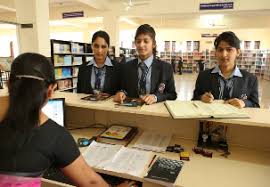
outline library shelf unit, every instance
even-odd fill
[[[53,39],[49,42],[51,42],[51,56],[52,62],[55,68],[55,75],[57,82],[57,87],[59,91],[63,91],[76,92],[77,78],[78,74],[79,66],[85,63],[93,58],[93,52],[92,54],[91,44],[87,43],[69,41],[57,40]]]
[[[197,71],[197,61],[201,59],[203,57],[205,60],[205,53],[201,52],[195,52],[197,51],[191,52],[172,52],[166,51],[168,52],[160,52],[160,58],[164,61],[170,63],[171,63],[172,59],[180,60],[179,59],[179,57],[182,57],[183,63],[182,71],[188,73],[192,73]]]
[[[270,76],[270,50],[260,50],[256,49],[258,50],[241,50],[241,54],[240,55],[236,60],[237,65],[240,69],[245,70],[255,75],[259,78],[261,78],[269,80]],[[216,58],[215,57],[215,51],[210,51],[209,55],[206,52],[206,61],[208,61],[207,66],[208,69],[214,66],[217,62]]]
[[[263,79],[268,80],[270,81],[270,50],[267,50],[265,57],[265,65],[263,69],[263,74],[262,72],[263,76]]]

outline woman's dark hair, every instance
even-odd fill
[[[22,132],[28,132],[35,127],[39,126],[39,119],[40,111],[47,98],[47,89],[49,85],[55,83],[54,69],[52,63],[48,61],[46,57],[42,55],[34,53],[24,53],[15,58],[12,64],[11,69],[10,77],[8,85],[9,95],[9,107],[6,115],[2,122],[3,124],[8,126],[15,131]]]
[[[109,48],[110,44],[110,38],[107,32],[101,30],[96,32],[95,32],[92,38],[92,43],[98,38],[96,37],[100,37],[104,39],[108,46]]]
[[[154,28],[148,24],[144,24],[140,26],[139,26],[136,31],[135,37],[135,41],[139,35],[144,34],[149,35],[153,41],[154,45],[156,45],[156,41],[155,38],[156,34]],[[153,49],[153,53],[155,57],[157,52],[156,46]]]
[[[221,41],[227,42],[229,45],[237,49],[240,49],[240,42],[239,38],[235,35],[236,34],[230,31],[227,31],[222,33],[215,39],[214,44],[216,50],[218,46]]]

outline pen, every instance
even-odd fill
[[[154,155],[150,163],[149,162],[148,168],[151,166],[157,155]]]
[[[194,102],[191,103],[197,108],[199,108],[198,105]]]

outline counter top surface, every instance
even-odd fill
[[[104,101],[99,101],[97,102],[81,100],[81,98],[86,96],[86,94],[81,94],[62,92],[56,92],[55,97],[61,97],[65,98],[66,103],[68,106],[72,106],[92,109],[96,110],[100,110],[117,112],[121,112],[132,113],[136,114],[152,116],[165,117],[172,118],[166,107],[163,102],[150,105],[144,105],[141,107],[132,107],[116,106],[114,101],[113,103],[113,98],[109,98],[108,100]],[[243,108],[248,114],[251,118],[241,119],[206,119],[204,120],[218,122],[228,124],[235,124],[251,126],[267,127],[270,128],[270,110],[266,109],[254,108]]]

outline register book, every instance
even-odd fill
[[[148,166],[154,156],[153,152],[140,150],[136,149],[128,148],[121,145],[116,145],[106,144],[100,143],[93,141],[85,151],[83,155],[87,163],[92,167],[104,170],[127,174],[132,176],[143,177]]]
[[[168,110],[174,119],[181,119],[200,118],[249,118],[249,117],[246,112],[242,109],[240,109],[229,104],[225,104],[223,100],[215,100],[214,102],[210,103],[205,103],[201,101],[166,101],[165,104]]]

